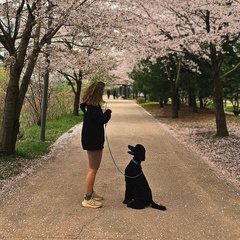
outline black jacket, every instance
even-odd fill
[[[88,105],[86,103],[82,103],[81,102],[80,107],[84,114],[82,131],[81,138],[82,146],[84,150],[99,150],[103,149],[104,145],[104,124],[105,124],[110,120],[111,116],[111,110],[106,110],[103,114],[103,112],[100,105],[96,106]]]

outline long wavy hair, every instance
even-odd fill
[[[101,82],[94,82],[86,89],[83,95],[82,100],[84,102],[88,105],[98,106],[99,104],[102,100],[103,95],[105,86],[105,83]]]

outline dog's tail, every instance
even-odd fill
[[[152,208],[157,209],[162,211],[166,211],[167,209],[165,206],[157,204],[153,201],[152,200],[151,206]]]

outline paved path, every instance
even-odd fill
[[[0,208],[0,239],[110,239],[127,239],[195,240],[214,240],[218,239],[227,240],[240,240],[240,199],[238,194],[215,175],[199,157],[181,144],[159,123],[134,102],[126,100],[108,100],[108,106],[113,112],[112,118],[107,127],[107,133],[112,151],[120,169],[124,170],[131,158],[127,151],[127,144],[134,145],[138,143],[145,145],[147,152],[147,159],[142,165],[145,173],[153,192],[154,200],[167,206],[168,210],[164,212],[149,208],[142,210],[129,209],[121,203],[123,199],[125,186],[124,177],[117,170],[111,159],[109,152],[105,143],[103,163],[99,172],[95,188],[97,192],[104,194],[105,198],[104,207],[100,209],[86,209],[81,206],[84,190],[85,169],[87,165],[86,154],[80,147],[80,138],[81,124],[77,127],[70,142],[61,150],[57,151],[55,158],[43,165],[33,174],[20,181],[18,185],[9,195],[1,197]]]

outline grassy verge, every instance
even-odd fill
[[[48,153],[51,145],[63,134],[74,126],[82,121],[82,116],[72,116],[72,114],[69,114],[62,116],[55,120],[47,122],[46,127],[45,137],[45,141],[43,143],[40,139],[41,130],[39,126],[34,126],[28,129],[25,133],[22,139],[19,140],[16,145],[16,156],[10,156],[6,157],[4,156],[0,156],[0,180],[3,180],[18,174],[21,173],[22,164],[18,163],[23,159],[29,162],[35,159]]]

